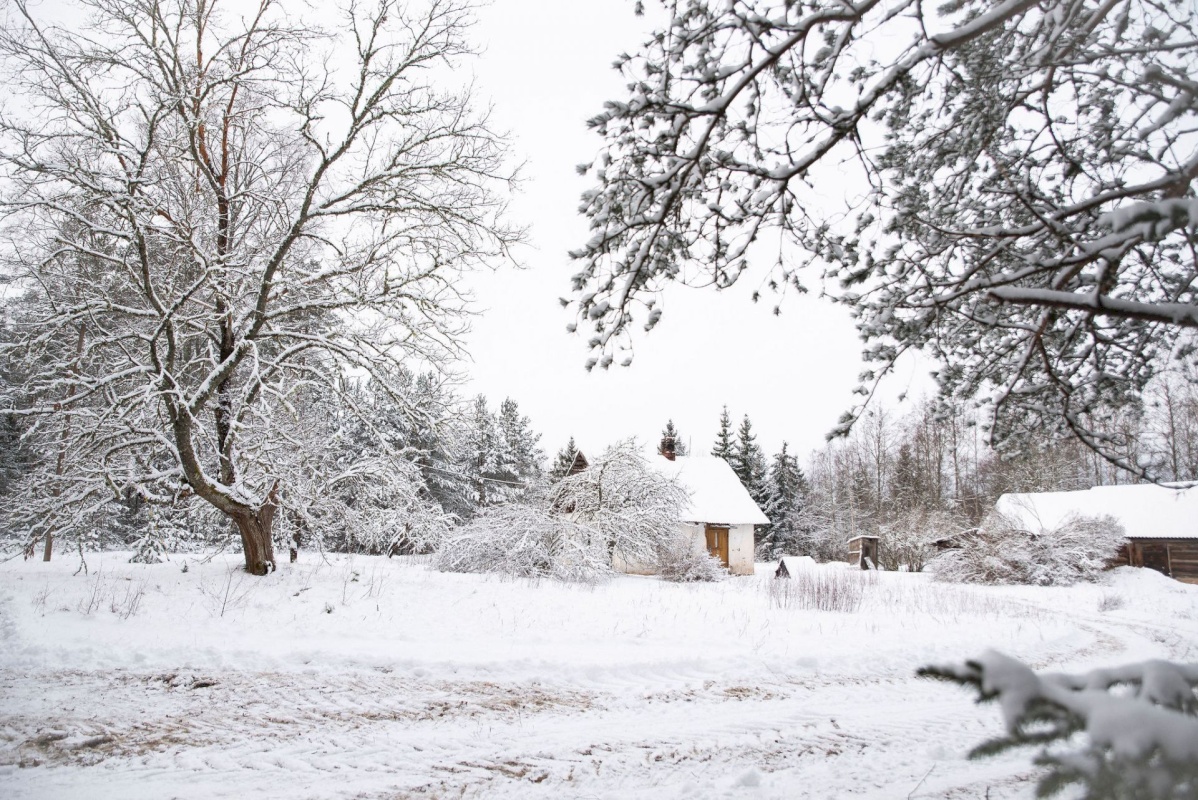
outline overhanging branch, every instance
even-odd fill
[[[995,299],[1005,303],[1074,310],[1114,317],[1169,324],[1183,327],[1198,328],[1198,306],[1184,303],[1144,303],[1109,297],[1095,293],[1080,294],[1066,291],[1009,287],[992,288],[988,294]]]

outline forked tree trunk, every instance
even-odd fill
[[[276,568],[272,535],[273,519],[277,506],[277,482],[270,492],[266,501],[256,512],[244,511],[231,514],[241,534],[246,571],[254,575],[266,575]]]
[[[262,520],[262,514],[240,513],[232,516],[238,527],[242,540],[246,571],[254,575],[266,575],[275,568],[275,564],[270,519]]]

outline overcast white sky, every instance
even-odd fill
[[[620,52],[635,49],[646,33],[646,22],[632,15],[633,0],[498,0],[481,10],[476,39],[486,52],[473,65],[479,97],[492,99],[497,126],[511,132],[516,156],[527,161],[523,190],[512,205],[515,218],[530,227],[530,246],[520,254],[527,268],[521,272],[504,271],[480,278],[476,292],[482,311],[467,344],[473,360],[467,391],[485,393],[494,405],[507,395],[513,397],[543,435],[542,445],[550,456],[573,434],[580,448],[592,453],[629,434],[653,441],[670,417],[699,453],[710,450],[722,406],[727,403],[735,424],[748,412],[761,443],[772,456],[785,438],[801,459],[823,443],[823,437],[853,400],[851,393],[860,366],[858,341],[847,311],[812,295],[788,297],[780,317],[770,314],[771,304],[752,304],[750,294],[761,284],[762,273],[748,273],[734,290],[720,293],[678,286],[665,294],[661,325],[636,339],[633,366],[586,373],[585,338],[564,332],[571,317],[556,301],[569,291],[569,276],[577,269],[566,254],[588,238],[586,220],[577,214],[578,197],[589,184],[573,170],[576,164],[592,160],[601,140],[584,126],[606,99],[621,98],[623,82],[610,65]],[[889,383],[887,396],[927,386],[926,370],[912,366]]]

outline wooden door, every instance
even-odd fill
[[[729,529],[706,526],[705,531],[707,550],[711,556],[718,559],[724,567],[729,567]]]

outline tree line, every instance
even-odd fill
[[[448,378],[433,371],[417,373],[400,368],[389,377],[386,388],[369,380],[342,379],[328,392],[311,386],[295,394],[271,422],[279,443],[268,451],[276,483],[272,541],[287,547],[377,553],[404,553],[425,551],[449,529],[473,518],[481,509],[519,499],[540,483],[544,473],[540,437],[512,397],[494,405],[483,395],[461,398]],[[51,533],[71,549],[132,548],[137,560],[156,561],[171,550],[222,546],[237,539],[237,530],[219,513],[184,490],[165,500],[148,498],[135,487],[71,497],[44,490],[48,475],[85,486],[89,463],[61,448],[62,430],[53,426],[38,426],[15,414],[0,414],[0,498],[6,547],[20,546],[30,555],[53,552]],[[11,398],[22,390],[18,363],[0,365],[0,383]],[[148,446],[138,456],[149,461],[163,457]]]
[[[710,455],[725,458],[772,524],[758,528],[758,555],[765,560],[783,555],[810,555],[822,561],[844,558],[848,539],[865,534],[883,537],[882,567],[920,569],[934,551],[934,543],[979,525],[1003,493],[1075,490],[1138,480],[1078,440],[1044,441],[1040,447],[1005,451],[990,447],[979,415],[932,398],[920,401],[904,413],[879,407],[866,412],[850,433],[811,453],[802,466],[785,441],[778,452],[767,460],[747,413],[735,429],[726,406],[721,414]],[[1158,378],[1134,407],[1086,423],[1098,431],[1109,430],[1124,442],[1121,458],[1151,467],[1167,481],[1198,480],[1198,388],[1191,377],[1169,373]]]

